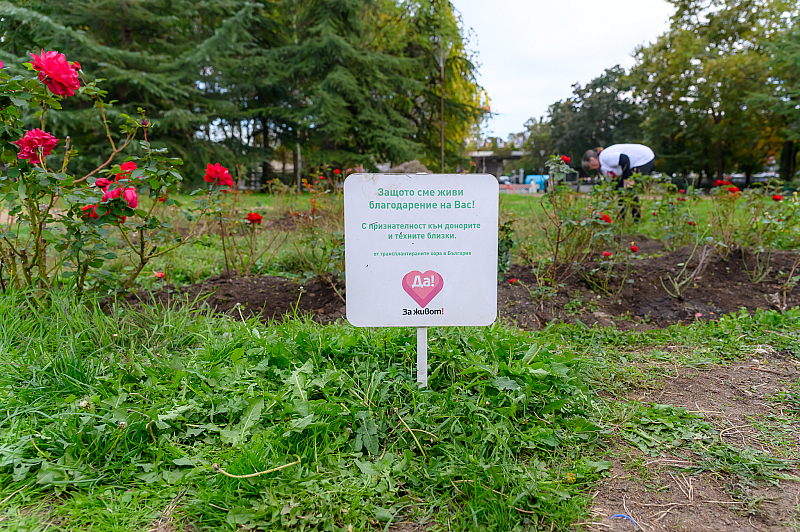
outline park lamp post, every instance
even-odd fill
[[[441,98],[441,117],[440,132],[441,136],[440,141],[441,145],[440,168],[440,172],[444,174],[444,154],[445,150],[444,146],[445,136],[444,98],[445,84],[444,86],[445,76],[445,63],[451,48],[451,43],[443,40],[440,36],[439,42],[435,47],[433,52],[434,57],[440,68]]]

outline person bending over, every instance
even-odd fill
[[[587,151],[582,158],[582,165],[585,170],[599,170],[602,175],[616,179],[616,189],[631,188],[633,184],[631,177],[635,172],[644,175],[650,175],[654,167],[655,161],[654,152],[649,147],[639,144],[616,144],[605,149],[599,148]],[[631,210],[634,217],[637,221],[641,216],[638,197],[634,197]],[[625,216],[624,208],[621,215]]]
[[[639,173],[643,175],[650,175],[654,167],[655,161],[654,152],[649,147],[639,144],[617,144],[604,149],[600,148],[589,150],[583,155],[582,165],[586,171],[593,170],[599,170],[605,176],[617,179],[617,188],[629,187],[633,184],[629,180],[633,173]]]

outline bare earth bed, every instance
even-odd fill
[[[623,514],[632,517],[643,531],[739,531],[748,530],[769,531],[796,530],[800,523],[800,483],[788,479],[777,482],[748,481],[734,475],[717,472],[692,473],[691,469],[699,466],[697,456],[683,449],[652,456],[617,438],[607,457],[613,462],[610,475],[593,495],[590,523],[585,528],[594,531],[608,530],[627,531],[634,530],[633,523],[623,518],[610,519],[612,515]],[[747,448],[759,450],[769,456],[796,461],[800,456],[800,438],[797,412],[788,412],[778,403],[771,402],[770,398],[797,382],[800,377],[800,362],[765,348],[753,360],[725,367],[702,369],[673,366],[661,367],[663,376],[645,389],[629,390],[624,400],[680,406],[712,423],[718,434],[719,441],[741,450]],[[783,473],[797,476],[800,472],[791,469]]]
[[[634,283],[625,283],[625,288],[618,294],[609,295],[592,292],[585,280],[576,275],[568,279],[551,300],[534,299],[525,286],[534,287],[537,282],[529,267],[515,265],[498,285],[498,312],[500,321],[530,330],[540,329],[552,322],[595,324],[608,327],[613,323],[621,330],[647,330],[679,323],[687,324],[697,319],[713,320],[724,314],[736,312],[742,307],[750,311],[758,309],[780,309],[800,305],[800,288],[790,292],[784,302],[782,292],[786,274],[791,270],[793,255],[778,251],[773,255],[771,271],[764,281],[756,284],[749,282],[740,253],[734,252],[726,261],[714,256],[701,277],[687,290],[682,299],[672,297],[662,288],[661,279],[677,273],[679,264],[689,259],[690,247],[666,254],[658,241],[638,241],[640,253],[650,257],[633,262],[628,278]],[[216,277],[179,289],[169,286],[154,295],[158,301],[165,302],[176,297],[202,298],[204,303],[221,312],[243,317],[258,316],[265,321],[293,313],[310,314],[317,321],[327,323],[345,318],[345,281],[337,282],[336,288],[343,298],[329,285],[318,281],[310,281],[302,285],[281,277],[263,276],[244,279],[230,279]],[[143,293],[129,296],[128,300],[134,302],[139,298],[148,299],[149,295]],[[509,284],[508,279],[517,278],[523,283]],[[689,268],[695,267],[696,258],[689,261]]]

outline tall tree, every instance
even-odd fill
[[[386,161],[397,163],[420,156],[424,161],[437,160],[440,149],[441,98],[443,89],[448,161],[451,168],[460,161],[464,137],[484,113],[478,102],[481,91],[475,80],[476,69],[467,50],[464,32],[448,0],[232,0],[74,0],[66,3],[43,0],[0,1],[0,58],[20,71],[30,52],[55,48],[81,63],[85,76],[106,78],[110,98],[118,102],[110,118],[115,121],[120,113],[135,114],[139,106],[147,110],[157,123],[152,140],[186,160],[188,177],[199,179],[208,160],[248,169],[260,162],[266,168],[275,148],[302,153],[304,169],[330,164],[338,167],[369,166]],[[86,146],[75,164],[93,168],[105,150],[105,131],[97,126],[98,110],[76,97],[65,120],[55,126],[57,134],[72,134],[75,146]],[[451,47],[443,88],[432,51],[446,41]]]
[[[762,110],[771,118],[770,122],[779,129],[778,134],[782,142],[780,153],[780,175],[782,180],[788,181],[793,179],[796,173],[798,146],[800,139],[800,18],[795,17],[788,22],[786,30],[766,46],[770,56],[768,65],[770,73],[760,92],[752,95],[751,104]]]
[[[624,69],[618,65],[609,69],[583,87],[579,84],[573,85],[573,97],[552,104],[549,109],[549,119],[553,146],[557,152],[579,159],[587,149],[625,142],[638,142],[641,138],[639,109],[629,96],[629,89]]]
[[[750,174],[761,165],[753,161],[763,161],[774,152],[774,146],[768,143],[751,142],[755,139],[769,138],[768,121],[759,116],[759,110],[748,105],[749,94],[760,90],[769,75],[764,46],[780,30],[783,18],[795,8],[795,2],[780,0],[670,0],[677,7],[669,31],[648,46],[640,47],[635,54],[637,61],[631,75],[636,97],[643,102],[645,118],[643,125],[647,139],[666,160],[667,171],[674,170],[701,169],[710,181],[714,172],[719,179],[727,171],[738,169]]]
[[[43,48],[60,50],[71,60],[81,62],[83,75],[89,79],[104,78],[109,100],[118,101],[108,115],[113,124],[121,114],[135,115],[141,106],[154,122],[151,137],[154,147],[168,147],[172,154],[183,158],[187,164],[186,174],[198,180],[206,163],[212,159],[230,163],[229,152],[213,142],[198,135],[228,102],[205,89],[214,82],[210,66],[220,50],[236,40],[242,22],[252,16],[255,5],[231,1],[196,2],[189,0],[74,0],[68,2],[50,2],[46,0],[16,0],[12,2],[0,2],[0,33],[3,39],[0,58],[17,71],[21,71],[23,62],[30,60],[30,54]],[[104,130],[99,125],[99,111],[88,101],[75,98],[66,102],[69,112],[60,114],[60,121],[50,125],[56,135],[72,135],[73,144],[82,151],[72,164],[85,169],[94,168],[107,153]]]

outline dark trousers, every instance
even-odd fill
[[[644,176],[651,174],[655,164],[655,158],[647,163],[631,169],[632,174],[638,173]],[[633,202],[629,209],[634,220],[638,222],[641,218],[641,211],[639,207],[639,197],[634,197]],[[626,218],[628,208],[620,202],[622,207],[620,211],[621,218]],[[622,176],[618,181],[617,189],[624,189],[624,179]]]

